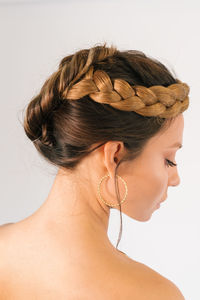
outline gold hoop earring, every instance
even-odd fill
[[[103,176],[100,181],[98,187],[98,193],[100,200],[104,202],[107,205],[113,207],[118,206],[123,203],[126,199],[128,192],[127,184],[126,183],[122,177],[118,175],[116,176],[119,177],[121,179],[124,184],[126,192],[125,191],[125,195],[123,199],[120,203],[116,204],[112,204],[108,203],[105,201],[104,200],[101,195],[100,188],[102,181],[106,178],[110,176],[109,174],[104,176]]]

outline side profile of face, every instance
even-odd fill
[[[167,194],[169,186],[176,186],[181,182],[178,174],[177,167],[169,164],[168,160],[176,163],[175,159],[177,150],[181,147],[182,143],[184,123],[183,114],[179,114],[168,129],[155,135],[155,136],[149,139],[142,152],[137,158],[130,162],[123,162],[118,169],[118,173],[126,182],[128,189],[128,194],[126,200],[121,206],[122,212],[134,219],[141,221],[145,221],[149,220],[153,212],[159,207],[159,203],[163,201],[167,198]],[[120,194],[121,201],[125,193],[124,185],[119,178],[118,183]],[[109,180],[107,186],[110,191],[111,195],[114,189],[113,180]]]

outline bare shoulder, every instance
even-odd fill
[[[133,299],[147,300],[145,299],[152,300],[185,300],[184,296],[179,289],[174,283],[157,272],[144,264],[138,262],[128,258],[130,263],[127,269],[127,273],[125,277],[123,274],[123,278],[122,284],[125,279],[126,283],[125,285],[127,288],[128,294],[126,299]]]
[[[1,272],[0,273],[0,299],[4,300],[8,299],[8,295],[7,293],[8,289],[7,288],[7,278],[8,278],[7,274],[8,270],[7,265],[7,259],[8,246],[7,241],[9,234],[8,227],[10,230],[10,228],[13,223],[8,223],[6,224],[0,225],[0,267]]]
[[[94,261],[91,262],[92,270],[96,270],[96,278],[97,285],[94,284],[92,292],[94,297],[98,300],[99,294],[99,285],[104,287],[101,292],[103,293],[103,299],[109,296],[109,300],[131,300],[135,299],[146,300],[185,300],[181,292],[176,285],[166,278],[146,265],[136,261],[124,254],[120,254],[116,251],[110,252],[106,255],[102,255],[103,250],[94,265]],[[9,283],[11,277],[15,276],[13,269],[13,261],[18,265],[21,261],[17,262],[19,250],[19,245],[23,244],[23,238],[28,236],[21,233],[23,228],[14,223],[10,223],[0,226],[0,291],[0,299],[2,300],[13,299],[10,295],[8,297],[9,290],[12,295]],[[94,274],[90,272],[90,268],[88,266],[87,276],[84,275],[81,279],[86,278],[87,282],[86,287],[93,279]],[[47,267],[47,272],[44,271],[45,276],[48,277],[49,269],[48,265],[44,265]],[[24,274],[27,274],[27,268],[22,267]],[[34,261],[34,266],[37,265],[37,261]],[[84,272],[86,271],[81,269],[79,273]],[[23,253],[27,253],[23,247]],[[60,277],[59,271],[56,277]],[[38,271],[40,268],[40,264],[38,264]],[[75,273],[74,277],[76,280],[77,276]],[[73,277],[70,271],[70,278]],[[28,254],[28,258],[33,257]],[[88,265],[90,264],[90,260],[88,260]],[[36,250],[40,251],[36,246]],[[54,261],[55,257],[51,260]],[[63,260],[63,255],[61,259]],[[87,295],[88,290],[86,292]]]
[[[6,250],[6,242],[9,238],[11,234],[12,235],[14,231],[15,223],[8,223],[0,225],[0,248],[1,254],[3,254],[2,251],[5,250]]]
[[[15,223],[9,223],[1,225],[0,226],[0,257],[2,258],[6,258],[4,257],[8,251],[8,243],[7,243],[10,237],[13,233],[13,228]],[[2,263],[5,261],[2,259],[0,261],[0,267],[2,267]]]
[[[0,225],[0,230],[1,232],[2,228],[4,228],[8,226],[9,225],[14,224],[16,223],[8,223]]]
[[[4,247],[6,237],[9,231],[7,230],[11,228],[12,228],[15,223],[8,223],[0,225],[0,250],[2,250],[3,245]]]
[[[179,288],[171,281],[165,278],[166,279],[163,279],[161,284],[160,291],[163,300],[169,300],[167,299],[176,300],[185,300],[185,299]]]
[[[8,223],[0,225],[0,252],[1,258],[8,254],[9,251],[11,247],[11,245],[13,249],[12,237],[16,236],[15,235],[15,227],[16,223]],[[0,262],[1,263],[4,261],[1,259]]]

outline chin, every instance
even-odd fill
[[[151,218],[151,216],[145,216],[138,218],[133,218],[136,220],[140,222],[146,222],[150,220]]]
[[[153,214],[143,215],[145,214],[141,215],[132,215],[125,212],[123,212],[123,213],[132,219],[133,219],[140,222],[146,222],[150,220],[152,215]]]

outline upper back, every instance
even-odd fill
[[[185,300],[179,289],[173,283],[145,265],[133,260],[126,255],[116,252],[112,254],[100,251],[99,254],[90,254],[84,257],[77,257],[72,252],[65,253],[55,244],[32,241],[27,235],[20,235],[15,230],[15,224],[0,227],[0,267],[1,271],[0,276],[0,299],[3,300],[52,299],[65,299],[72,300],[91,299],[100,300],[104,299],[115,300],[131,300],[135,299],[142,300]]]

